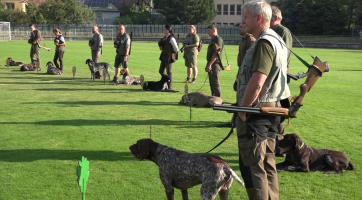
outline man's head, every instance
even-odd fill
[[[92,30],[93,33],[98,34],[98,27],[96,26],[94,26]]]
[[[29,24],[29,26],[32,31],[36,30],[34,24]]]
[[[170,25],[165,25],[163,30],[165,35],[173,34],[172,33],[172,29]]]
[[[245,28],[247,28],[244,26],[246,25],[241,23],[239,26],[239,34],[243,36],[246,34]]]
[[[208,35],[213,38],[217,36],[217,29],[216,25],[212,24],[214,25],[210,25],[207,27],[208,31]]]
[[[122,36],[125,32],[125,26],[122,24],[120,24],[119,27],[119,32]]]
[[[280,24],[282,20],[282,16],[281,12],[278,7],[274,6],[271,7],[272,11],[272,17],[270,22],[270,26],[273,30],[278,24]]]
[[[243,17],[242,24],[246,24],[246,32],[258,37],[262,31],[269,28],[270,26],[270,22],[272,13],[270,5],[263,0],[259,0],[255,1],[252,1],[245,4],[243,8]]]

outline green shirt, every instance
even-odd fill
[[[220,59],[222,59],[222,55],[223,45],[224,47],[223,43],[223,39],[219,36],[217,35],[216,37],[212,38],[211,39],[210,43],[208,47],[207,54],[207,61],[209,62],[211,59],[213,55],[216,51],[218,49],[214,48],[216,47],[215,44],[220,48],[221,48],[221,51],[219,55]],[[216,63],[217,61],[220,62],[217,58]]]
[[[130,45],[131,41],[130,36],[126,33],[122,34],[124,35],[120,35],[118,39],[119,43],[118,53],[116,54],[121,55],[123,55],[121,56],[125,55],[127,47],[128,48],[130,48]]]
[[[41,38],[41,32],[38,30],[34,30],[33,32],[32,30],[30,37],[32,41],[33,42],[39,38]]]
[[[292,49],[293,39],[291,33],[289,29],[280,24],[278,24],[273,30],[282,38],[286,45],[288,49],[287,56],[287,62],[289,67],[290,61],[290,57],[291,53],[290,50]]]
[[[252,67],[252,71],[258,71],[268,76],[271,69],[273,65],[274,56],[274,52],[273,48],[271,44],[268,40],[261,39],[256,45],[252,58],[253,62]]]
[[[191,45],[196,43],[201,41],[200,40],[200,39],[198,35],[196,34],[188,34],[185,39],[184,41],[187,45]],[[185,54],[189,55],[192,54],[198,55],[198,52],[197,47],[188,47],[190,48],[185,48],[184,53]]]

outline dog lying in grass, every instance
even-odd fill
[[[189,106],[193,106],[194,105],[198,107],[211,107],[215,104],[223,104],[223,100],[219,97],[213,96],[209,96],[203,93],[199,92],[192,92],[187,95],[183,95],[179,103],[180,104]]]
[[[180,189],[184,200],[188,200],[188,189],[196,185],[202,184],[200,193],[201,193],[201,200],[213,200],[218,193],[221,200],[227,200],[229,191],[234,178],[240,185],[245,185],[232,169],[228,163],[218,156],[204,153],[190,153],[160,144],[150,139],[142,139],[137,141],[137,143],[130,146],[129,148],[134,157],[141,161],[145,159],[152,161],[158,166],[160,179],[164,186],[166,191],[166,195],[168,200],[174,199],[174,188]]]
[[[354,166],[343,152],[326,149],[317,149],[309,147],[297,134],[294,133],[290,134],[286,134],[283,139],[278,142],[278,146],[281,150],[280,153],[285,153],[290,154],[291,158],[283,162],[276,165],[278,171],[284,171],[307,172],[319,170],[335,170],[335,173],[343,173],[344,170],[354,170]],[[294,164],[289,162],[294,161]]]
[[[41,67],[37,65],[39,64],[38,63],[37,61],[33,61],[33,63],[29,64],[25,64],[20,67],[20,71],[33,71],[38,70],[36,71],[41,71]]]
[[[47,66],[47,72],[45,73],[55,75],[60,75],[62,74],[61,70],[53,66],[53,63],[49,61],[46,66]]]
[[[164,91],[168,90],[168,84],[170,81],[171,80],[169,76],[164,74],[160,77],[162,78],[158,81],[146,81],[143,86],[143,90],[160,91]]]
[[[92,59],[87,59],[85,63],[87,64],[91,72],[91,80],[94,80],[95,78],[96,71],[97,73],[98,71],[100,75],[101,74],[101,70],[104,69],[106,70],[106,75],[107,75],[109,80],[110,80],[110,76],[109,72],[110,64],[105,62],[96,63],[91,60]]]
[[[122,69],[120,72],[121,75],[123,75],[122,79],[119,84],[132,85],[139,85],[140,83],[140,79],[139,79],[135,77],[130,76],[127,70],[126,69]]]
[[[6,64],[8,66],[20,66],[24,65],[24,63],[20,61],[16,61],[12,60],[12,59],[10,56],[8,59],[7,57]]]

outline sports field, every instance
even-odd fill
[[[64,75],[47,75],[45,63],[54,59],[54,45],[50,52],[41,49],[42,71],[36,72],[21,72],[18,67],[5,67],[6,57],[11,57],[16,61],[30,62],[29,54],[30,48],[26,41],[0,42],[0,125],[0,199],[9,200],[51,199],[70,200],[82,198],[76,179],[76,167],[82,156],[86,156],[90,162],[90,174],[86,194],[87,199],[152,200],[166,198],[163,186],[159,178],[157,165],[149,161],[137,161],[130,153],[128,147],[139,139],[150,137],[150,126],[152,126],[152,139],[160,143],[190,152],[206,152],[224,138],[230,129],[218,127],[230,121],[231,114],[206,108],[192,108],[192,119],[190,123],[190,108],[178,105],[184,90],[186,71],[182,57],[173,65],[174,89],[181,92],[175,93],[141,91],[141,86],[115,86],[102,80],[91,81],[89,68],[84,61],[91,56],[87,41],[67,41],[64,59]],[[286,127],[286,133],[298,133],[309,146],[343,151],[355,166],[356,171],[347,171],[340,175],[326,175],[322,172],[302,173],[283,172],[278,174],[280,194],[280,199],[339,199],[361,199],[362,173],[362,111],[361,100],[362,94],[361,79],[362,73],[361,58],[362,50],[332,49],[309,49],[311,54],[329,62],[330,72],[324,74],[306,96],[297,118],[291,120],[290,125]],[[132,45],[132,50],[129,63],[130,75],[139,77],[142,73],[146,80],[158,80],[159,56],[160,52],[156,42],[142,42],[134,41]],[[226,45],[226,51],[232,71],[221,71],[222,97],[224,101],[235,102],[235,93],[232,88],[237,70],[236,61],[238,45]],[[236,134],[232,136],[228,140],[213,152],[227,161],[240,177]],[[198,58],[199,75],[196,83],[189,85],[189,92],[199,90],[210,95],[208,82],[203,86],[206,76],[204,69],[206,62],[206,43]],[[113,67],[115,52],[112,42],[106,40],[100,61],[109,62]],[[231,200],[248,199],[245,189],[234,180],[229,196]],[[293,56],[290,71],[296,73],[308,70]],[[299,86],[305,79],[291,82],[291,92],[295,95],[299,95]],[[199,199],[200,185],[189,190],[189,199]],[[312,58],[301,48],[294,48],[295,52],[312,64]],[[181,199],[181,192],[175,188],[176,199]],[[71,69],[74,65],[77,70],[74,80]],[[225,55],[223,55],[223,64],[227,63]],[[283,162],[283,158],[277,158],[277,162]],[[111,77],[115,74],[112,68]]]

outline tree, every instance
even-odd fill
[[[158,9],[161,14],[165,15],[167,23],[174,24],[209,24],[215,17],[217,12],[215,10],[215,5],[213,0],[159,0],[154,4],[158,5]]]
[[[134,5],[133,5],[130,7],[125,7],[127,6],[122,7],[120,13],[120,17],[116,18],[116,19],[113,24],[148,24],[152,21],[151,20],[150,14],[146,5],[146,4],[143,3],[141,6],[137,7]]]
[[[32,1],[30,4],[29,2],[26,8],[27,12],[27,17],[29,21],[29,22],[37,24],[45,24],[46,22],[46,21],[40,10],[38,6],[36,6]]]

